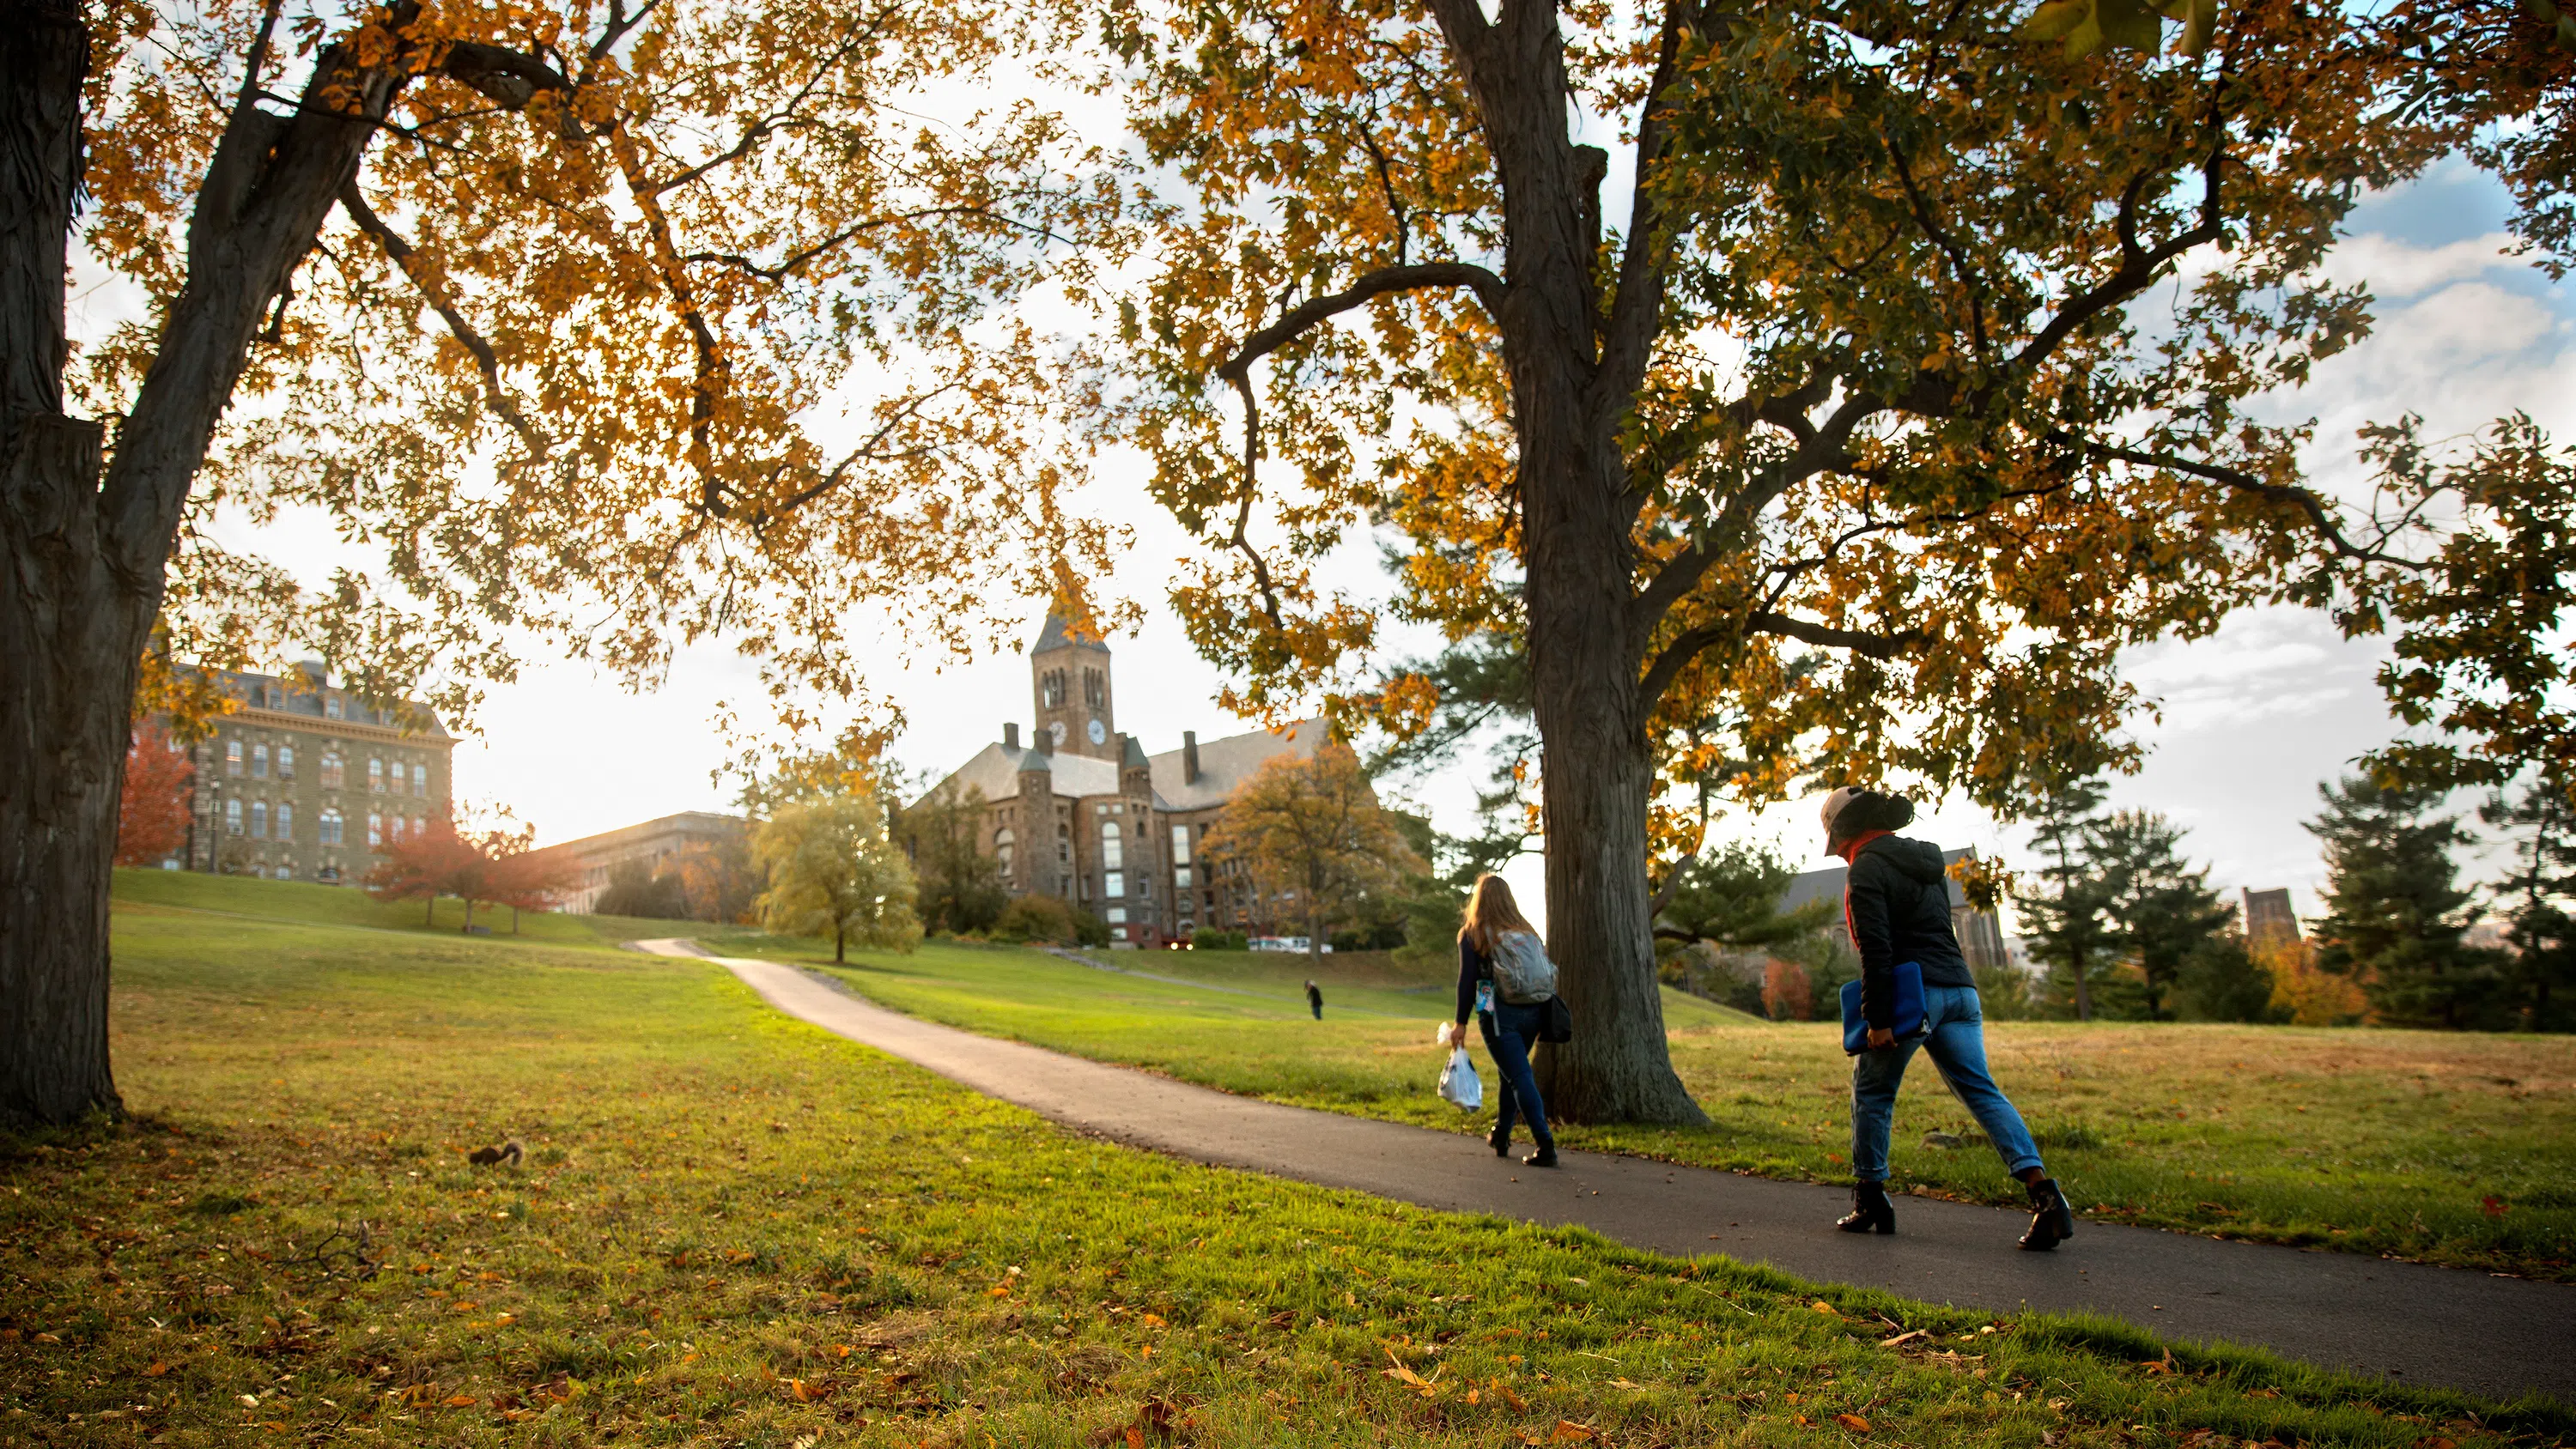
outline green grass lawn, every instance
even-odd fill
[[[2576,1280],[2576,1190],[2564,1168],[2576,1148],[2576,1038],[2183,1024],[1990,1023],[1992,1064],[2080,1209],[2100,1219]],[[1240,953],[1096,953],[1121,970],[1191,978],[1224,992],[1096,970],[1037,952],[932,943],[909,955],[857,954],[842,975],[869,998],[930,1019],[1285,1102],[1468,1132],[1489,1130],[1490,1112],[1466,1118],[1437,1098],[1433,1025],[1452,1009],[1448,986],[1409,990],[1377,968],[1326,981],[1327,1019],[1309,1021],[1299,994],[1305,959]],[[1675,1066],[1713,1122],[1703,1130],[1568,1127],[1566,1144],[1791,1179],[1847,1181],[1848,1067],[1832,1025],[1768,1023],[1667,990],[1665,1004]],[[1921,1057],[1898,1111],[1892,1161],[1896,1187],[1920,1193],[1996,1204],[2021,1196],[1984,1145],[1924,1146],[1926,1132],[1974,1133],[1974,1122]],[[807,941],[738,936],[722,949],[816,962],[829,957]]]
[[[2576,1432],[2567,1411],[2377,1385],[2229,1351],[2175,1350],[2117,1324],[2035,1316],[1997,1321],[1703,1259],[1691,1263],[1623,1249],[1588,1234],[1443,1213],[1171,1160],[1091,1141],[772,1012],[718,968],[570,941],[485,939],[204,913],[163,903],[119,905],[115,1021],[120,1084],[137,1116],[126,1127],[10,1145],[0,1159],[0,1439],[11,1443],[910,1446],[1510,1444],[2045,1446],[2049,1449],[2526,1443]],[[512,1134],[531,1149],[519,1168],[469,1166],[466,1152]]]

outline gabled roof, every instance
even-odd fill
[[[1329,735],[1326,724],[1318,718],[1284,726],[1278,731],[1260,730],[1199,744],[1201,773],[1195,782],[1187,781],[1182,749],[1146,757],[1132,736],[1127,742],[1125,767],[1141,764],[1150,772],[1154,809],[1186,812],[1223,804],[1270,759],[1282,756],[1310,759]],[[962,794],[978,789],[988,802],[1017,797],[1023,769],[1049,770],[1053,794],[1066,797],[1115,796],[1120,792],[1121,763],[1068,752],[1047,753],[997,742],[987,745],[921,798],[948,786]]]
[[[1283,726],[1279,731],[1261,730],[1198,744],[1200,776],[1194,783],[1186,779],[1184,751],[1174,750],[1152,756],[1148,762],[1156,795],[1169,803],[1160,808],[1185,811],[1222,805],[1270,759],[1284,755],[1310,760],[1329,735],[1325,721],[1314,719]]]
[[[961,796],[971,790],[979,790],[987,801],[998,801],[1019,795],[1019,775],[1023,769],[1048,770],[1053,793],[1063,796],[1115,796],[1119,790],[1119,771],[1115,762],[1065,752],[1049,755],[1029,747],[1015,747],[997,741],[984,747],[932,790],[952,786]]]
[[[1051,612],[1045,620],[1040,637],[1030,651],[1031,655],[1068,647],[1096,650],[1103,653],[1110,652],[1105,642],[1092,638],[1077,639],[1069,632],[1067,620],[1062,616]]]

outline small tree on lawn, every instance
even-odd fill
[[[919,911],[927,928],[959,933],[994,928],[1010,898],[1002,883],[1001,861],[979,849],[979,828],[985,804],[980,788],[962,792],[944,784],[899,813],[895,829],[919,884]],[[1021,847],[1034,850],[1035,841]]]
[[[2039,814],[2033,843],[2042,860],[2029,891],[2014,897],[2032,939],[2032,957],[2051,967],[2065,989],[2077,1020],[2090,1020],[2094,1013],[2092,978],[2111,948],[2111,929],[2104,917],[2108,902],[2089,861],[2090,834],[2099,825],[2104,789],[2097,780],[2077,780],[2051,790]]]
[[[575,865],[531,852],[535,827],[498,824],[483,830],[460,830],[452,816],[442,813],[424,828],[387,844],[365,880],[366,889],[377,900],[425,899],[425,925],[434,921],[434,902],[441,895],[457,896],[465,905],[463,930],[471,931],[476,902],[511,906],[515,917],[520,909],[546,909],[558,893],[569,888]]]
[[[1394,892],[1405,878],[1428,868],[1406,843],[1396,821],[1381,806],[1355,753],[1347,745],[1328,741],[1309,761],[1283,755],[1269,760],[1226,806],[1205,835],[1201,850],[1209,860],[1240,862],[1266,901],[1291,896],[1306,925],[1311,970],[1318,966],[1327,928],[1365,897]]]
[[[757,905],[764,928],[779,934],[828,935],[835,941],[835,963],[845,962],[848,943],[908,951],[923,933],[914,909],[916,888],[911,871],[887,830],[887,810],[872,791],[816,795],[781,805],[755,832],[752,851],[767,873],[768,887]]]
[[[2230,956],[2218,945],[2234,918],[2236,910],[2207,885],[2207,869],[2193,869],[2179,850],[2184,831],[2162,814],[2125,809],[2111,814],[2093,829],[2086,854],[2114,933],[2114,947],[2139,969],[2134,1013],[2152,1021],[2172,1018],[2174,993],[2186,965],[2198,954],[2219,953],[2204,961],[2218,979],[2238,964],[2252,971],[2240,948]]]
[[[2576,917],[2571,917],[2571,902],[2576,902],[2576,806],[2564,781],[2543,776],[2516,792],[2500,792],[2480,812],[2488,825],[2515,831],[2513,869],[2495,890],[2495,901],[2508,923],[2508,941],[2512,954],[2506,984],[2522,1030],[2559,1030],[2569,1025],[2576,996]]]
[[[160,724],[148,722],[137,726],[131,734],[120,801],[116,861],[120,866],[152,866],[177,851],[185,842],[191,815],[190,787],[195,773],[185,748]]]

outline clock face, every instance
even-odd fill
[[[1064,742],[1067,731],[1063,722],[1058,721],[1050,724],[1048,730],[1053,743],[1060,746]]]
[[[1105,742],[1106,732],[1103,722],[1095,718],[1088,723],[1088,737],[1093,744],[1097,745]]]

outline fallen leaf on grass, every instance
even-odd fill
[[[2483,1197],[2481,1206],[2484,1215],[2492,1219],[2501,1219],[2506,1215],[2507,1204],[2497,1196],[2489,1195]]]
[[[1870,1432],[1872,1427],[1870,1421],[1860,1415],[1846,1412],[1834,1415],[1835,1422],[1843,1427],[1856,1433],[1866,1434]]]
[[[1152,1328],[1159,1328],[1167,1325],[1167,1321],[1159,1315],[1149,1311],[1139,1315],[1139,1322],[1144,1326]]]
[[[171,1367],[167,1362],[157,1361],[143,1371],[143,1375],[147,1377],[159,1377],[168,1373]]]
[[[1817,1300],[1811,1304],[1811,1310],[1818,1313],[1837,1317],[1841,1316],[1831,1303],[1821,1300]]]
[[[451,1396],[444,1401],[447,1407],[465,1407],[474,1406],[479,1402],[475,1396],[468,1394],[460,1394]]]
[[[1913,1330],[1879,1341],[1882,1348],[1893,1348],[1915,1339],[1926,1337],[1926,1330]]]

